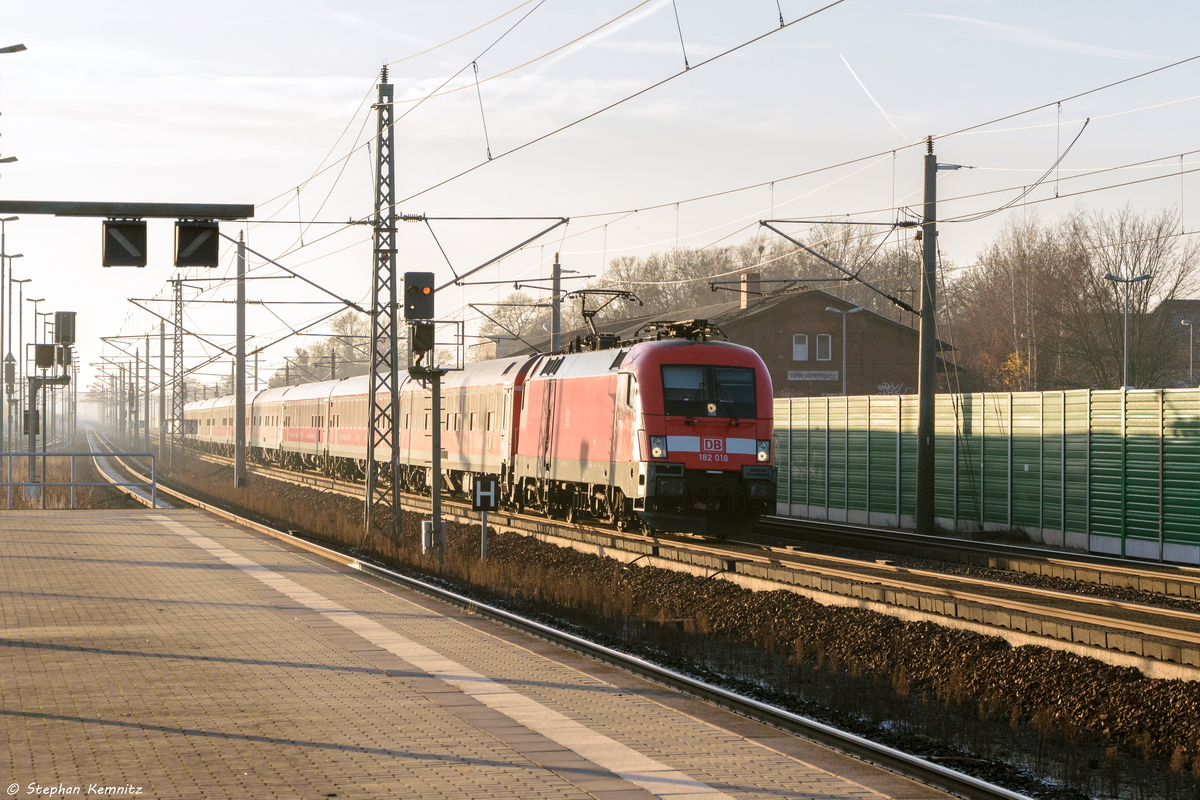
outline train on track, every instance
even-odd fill
[[[399,388],[399,450],[395,463],[403,490],[428,494],[431,483],[431,425],[441,425],[443,487],[450,493],[466,494],[475,475],[497,475],[504,507],[570,520],[586,516],[619,526],[722,538],[747,531],[761,515],[774,507],[777,475],[772,463],[773,394],[770,376],[758,354],[745,347],[711,339],[715,329],[701,319],[684,323],[659,324],[653,339],[625,342],[608,341],[602,350],[516,356],[471,364],[442,378],[441,420],[431,420],[431,392],[426,382],[405,376]],[[267,389],[246,397],[246,454],[251,461],[360,481],[366,471],[371,412],[369,375]],[[184,436],[195,448],[232,455],[234,445],[234,397],[228,396],[186,404]],[[374,456],[385,480],[393,462],[389,446],[377,444]]]

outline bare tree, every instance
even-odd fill
[[[1160,386],[1173,363],[1165,314],[1158,312],[1163,303],[1193,292],[1198,257],[1196,244],[1180,244],[1177,219],[1171,211],[1142,216],[1127,208],[1110,214],[1077,212],[1051,228],[1035,217],[1014,219],[980,256],[978,265],[952,282],[945,301],[954,320],[959,361],[970,369],[975,389],[1117,388],[1123,383],[1124,285],[1105,279],[1106,273],[1122,277],[1151,276],[1150,280],[1132,285],[1130,299],[1131,383],[1135,386]]]
[[[277,369],[268,380],[268,386],[273,387],[326,380],[335,375],[339,378],[369,373],[371,324],[369,317],[350,308],[331,320],[329,326],[331,333],[328,337],[308,346],[294,348],[293,355],[288,357],[288,365]]]
[[[498,304],[479,304],[479,310],[486,315],[478,330],[481,340],[488,337],[509,338],[516,337],[532,341],[545,336],[543,325],[547,325],[550,318],[549,298],[539,300],[524,292],[517,291],[509,294]]]
[[[1077,280],[1077,292],[1068,296],[1065,323],[1070,334],[1065,351],[1076,359],[1095,387],[1116,388],[1123,384],[1125,305],[1125,285],[1105,278],[1109,274],[1126,279],[1149,274],[1149,280],[1129,285],[1130,385],[1141,388],[1163,385],[1175,356],[1169,345],[1168,315],[1160,311],[1166,302],[1195,292],[1200,249],[1196,242],[1183,243],[1178,235],[1178,218],[1172,210],[1144,217],[1127,207],[1106,217],[1098,212],[1076,215],[1063,226],[1078,256],[1070,260]]]

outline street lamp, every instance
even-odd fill
[[[11,290],[12,284],[18,284],[18,346],[17,351],[24,354],[23,345],[23,291],[24,285],[33,279],[14,279],[10,271],[8,284],[9,318],[10,324],[12,319],[11,296]],[[5,361],[14,364],[14,381],[16,385],[17,404],[15,408],[20,409],[24,396],[24,383],[23,376],[17,376],[15,372],[17,364],[22,364],[23,372],[23,360],[19,362],[14,358],[10,348]],[[12,398],[9,399],[10,413],[14,410]],[[14,418],[12,426],[15,432],[17,425]],[[11,335],[9,339],[11,345]]]
[[[33,483],[35,479],[35,465],[33,453],[36,449],[36,430],[33,413],[29,413],[27,422],[29,443],[28,447],[29,455],[29,482]],[[34,315],[32,336],[34,340],[30,343],[37,345],[37,304],[43,302],[45,298],[32,299],[26,297],[26,301],[34,304]],[[30,411],[35,411],[36,397],[31,392],[25,399]],[[33,370],[29,369],[28,353],[24,353],[24,370],[28,370],[27,374],[32,374]]]
[[[1187,326],[1189,333],[1189,386],[1195,386],[1194,373],[1194,361],[1193,357],[1194,349],[1194,325],[1193,321],[1187,320],[1181,320],[1181,325]]]
[[[3,292],[7,288],[6,269],[11,263],[12,256],[8,256],[6,242],[6,223],[19,220],[17,216],[0,218],[0,354],[4,353],[6,348],[4,313],[4,297]],[[0,369],[0,451],[7,451],[5,433],[7,429],[4,423],[3,403],[5,376]],[[11,331],[11,320],[6,327]],[[11,342],[7,347],[11,351]]]
[[[1146,274],[1132,278],[1123,278],[1110,274],[1106,274],[1104,279],[1124,284],[1125,288],[1124,327],[1124,377],[1123,388],[1127,389],[1131,388],[1129,376],[1129,317],[1130,285],[1139,282],[1150,279],[1152,275]]]
[[[847,348],[846,343],[847,335],[846,317],[850,314],[859,312],[865,310],[861,307],[855,307],[847,310],[843,310],[832,307],[826,307],[826,311],[828,311],[840,314],[842,319],[842,395],[847,396],[847,378],[846,374],[847,354]]]

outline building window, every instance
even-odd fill
[[[821,361],[830,361],[832,358],[832,336],[829,334],[818,334],[816,346],[816,360]]]
[[[794,361],[808,361],[808,336],[805,334],[794,334],[792,348]]]

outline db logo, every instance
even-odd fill
[[[724,439],[720,438],[702,438],[702,450],[706,452],[724,452]]]

